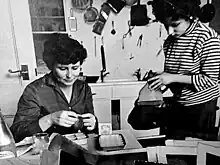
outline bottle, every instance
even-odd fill
[[[11,132],[8,126],[5,122],[4,118],[1,112],[1,108],[0,111],[0,159],[1,157],[6,158],[17,157],[15,142],[15,141]]]

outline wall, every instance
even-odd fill
[[[215,15],[213,19],[210,23],[210,26],[213,28],[220,34],[220,20],[219,22],[220,14],[220,1],[218,0],[214,0],[212,1],[214,6],[215,6]]]
[[[100,54],[101,39],[102,35],[104,39],[104,45],[106,57],[106,61],[107,71],[111,73],[105,79],[135,79],[137,78],[131,75],[134,73],[137,68],[141,68],[143,75],[147,70],[152,69],[160,72],[163,68],[163,55],[161,54],[157,55],[161,48],[162,43],[166,36],[166,32],[161,24],[157,23],[151,23],[146,26],[142,26],[136,27],[132,30],[132,36],[127,35],[127,36],[123,41],[123,36],[128,30],[128,20],[130,20],[130,7],[126,6],[121,11],[118,15],[111,12],[105,26],[101,36],[95,34],[92,31],[93,24],[88,25],[84,21],[83,16],[83,12],[80,13],[75,10],[74,15],[77,18],[78,28],[77,32],[72,32],[71,35],[78,40],[84,44],[88,51],[88,58],[85,63],[83,69],[85,74],[90,75],[99,75],[102,67],[101,64],[101,52]],[[101,0],[95,0],[93,6],[99,10],[101,5],[105,1]],[[137,47],[137,40],[142,33],[143,35],[143,39],[141,47]],[[115,35],[111,35],[112,25],[112,21],[114,21],[114,26],[116,31]],[[150,6],[148,6],[148,16],[154,18],[151,12]],[[142,0],[140,4],[146,4],[148,0]],[[96,37],[97,44],[96,42],[97,47],[95,49],[94,37]],[[124,40],[124,50],[122,46]]]

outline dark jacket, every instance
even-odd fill
[[[67,100],[62,92],[59,88],[54,79],[53,75],[50,73],[34,81],[27,86],[19,100],[18,105],[18,109],[11,127],[11,130],[16,142],[17,142],[28,136],[31,136],[36,133],[43,132],[39,126],[39,119],[44,116],[57,111],[64,110],[68,110],[73,111],[79,114],[90,113],[94,114],[93,102],[91,90],[87,83],[86,83],[77,79],[73,85],[73,91],[72,98],[69,104]],[[52,125],[46,132],[50,134],[54,133],[54,132],[58,133],[63,134],[75,133],[77,130],[72,127],[68,128],[56,125]],[[82,131],[88,132],[84,127]],[[97,131],[97,125],[96,128],[94,131]]]

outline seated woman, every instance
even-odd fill
[[[43,59],[51,72],[27,85],[18,103],[18,108],[12,125],[11,130],[16,142],[20,141],[26,137],[34,135],[36,133],[45,132],[49,134],[55,133],[66,134],[75,133],[79,130],[84,133],[97,132],[97,119],[94,114],[93,102],[91,90],[87,83],[78,79],[82,64],[87,57],[87,50],[77,41],[68,37],[66,34],[53,34],[51,40],[46,41],[44,45]],[[83,121],[83,124],[78,124],[80,117]]]

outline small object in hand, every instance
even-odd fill
[[[143,81],[147,81],[149,84],[148,80],[153,77],[159,74],[157,74],[157,73],[152,71],[151,69],[149,72],[147,72],[143,78]]]
[[[49,142],[49,135],[46,133],[36,133],[38,134],[34,134],[32,138],[33,138],[33,142],[34,142],[33,146],[33,150],[32,154],[34,154],[34,155],[42,153],[43,150],[46,149],[47,149]]]
[[[83,118],[80,116],[78,116],[78,120],[76,122],[73,126],[76,130],[81,130],[83,127]]]

